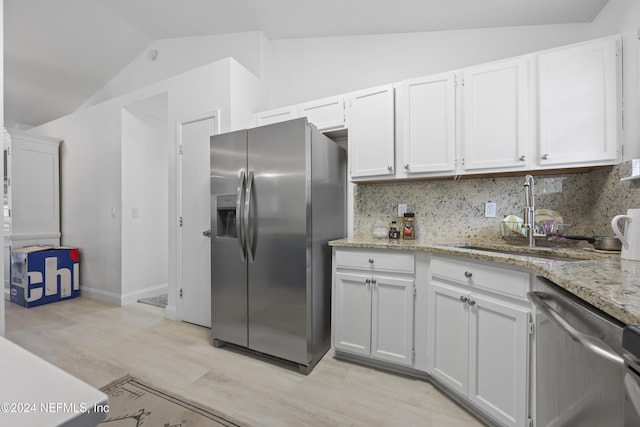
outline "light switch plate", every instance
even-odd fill
[[[489,218],[493,218],[496,217],[496,213],[497,209],[496,204],[495,202],[489,202],[485,203],[485,217]]]

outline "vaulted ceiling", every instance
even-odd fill
[[[4,0],[5,124],[39,125],[74,111],[155,40],[171,38],[253,31],[261,31],[270,39],[296,38],[448,30],[527,25],[537,25],[591,22],[609,0],[395,0],[245,0]]]

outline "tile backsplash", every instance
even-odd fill
[[[500,222],[505,215],[513,214],[522,217],[525,204],[523,184],[525,173],[521,176],[480,178],[467,178],[459,180],[430,180],[410,182],[364,183],[356,185],[354,192],[354,237],[371,237],[371,230],[377,226],[387,227],[390,222],[397,219],[397,204],[403,203],[408,205],[408,211],[415,213],[415,226],[417,239],[432,242],[461,242],[500,238]],[[620,182],[621,174],[626,172],[624,165],[598,169],[590,172],[556,175],[535,175],[536,209],[550,209],[560,213],[565,223],[573,224],[569,231],[573,234],[594,235],[614,235],[609,224],[614,215],[626,213],[627,208],[640,208],[640,180]],[[484,204],[489,201],[497,203],[497,217],[493,218],[484,218]]]

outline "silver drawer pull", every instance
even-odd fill
[[[464,296],[460,296],[459,299],[460,301],[464,303],[468,301],[468,297],[467,297],[463,295]]]
[[[466,278],[470,278],[472,277],[472,273],[470,271],[466,271],[464,274]]]
[[[374,286],[377,282],[375,279],[372,279],[371,282]]]
[[[467,304],[470,306],[474,306],[476,303],[476,301],[472,299],[468,299]]]
[[[370,284],[371,283],[371,279],[366,279],[365,282],[366,284]]]
[[[371,264],[375,263],[374,262],[374,259],[373,258],[369,258],[368,262]]]
[[[550,154],[544,154],[540,157],[544,160],[548,160],[550,156],[548,155]]]

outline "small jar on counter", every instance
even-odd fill
[[[415,238],[414,219],[414,213],[406,213],[405,212],[404,217],[403,238],[406,240],[414,240]]]
[[[388,235],[389,239],[391,239],[396,240],[400,238],[400,233],[401,233],[396,221],[392,221],[390,226]]]

